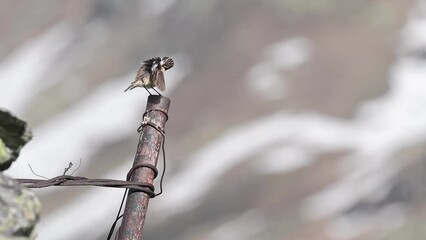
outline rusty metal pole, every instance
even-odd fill
[[[118,233],[118,240],[138,240],[142,239],[142,233],[148,206],[149,198],[148,194],[143,192],[130,190],[127,198],[123,216],[122,224]],[[144,126],[140,134],[139,141],[135,157],[133,166],[140,164],[149,164],[156,166],[163,138],[160,132],[151,126]],[[147,112],[146,117],[152,122],[163,129],[167,120],[167,115],[170,103],[170,99],[162,96],[154,95],[149,95],[146,110]],[[145,167],[140,167],[133,172],[131,179],[133,181],[152,184],[155,178],[153,169]]]

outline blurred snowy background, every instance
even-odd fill
[[[133,79],[142,61],[155,55],[174,57],[175,67],[166,72],[167,95],[172,101],[169,120],[166,126],[167,170],[163,195],[150,201],[143,239],[210,240],[426,240],[426,149],[426,1],[397,0],[393,1],[344,0],[302,1],[290,0],[250,1],[178,1],[172,0],[150,1],[27,1],[1,0],[0,8],[0,105],[28,121],[35,137],[23,150],[19,158],[6,173],[11,176],[35,178],[27,164],[39,174],[49,177],[60,175],[71,160],[77,166],[81,158],[82,164],[76,175],[98,178],[124,178],[133,161],[138,137],[136,131],[145,107],[147,94],[142,88],[122,93]],[[36,189],[43,204],[43,215],[38,228],[39,240],[105,239],[116,213],[123,190],[90,187]]]

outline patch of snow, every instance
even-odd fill
[[[246,80],[248,87],[250,91],[266,100],[274,100],[279,99],[285,96],[287,92],[287,86],[285,76],[279,71],[284,70],[290,71],[295,69],[309,60],[312,51],[311,43],[306,38],[298,37],[294,37],[274,44],[264,50],[264,61],[261,62],[253,66],[247,73]]]
[[[265,51],[265,58],[269,59],[275,69],[293,70],[309,60],[311,56],[312,50],[311,42],[307,38],[301,37],[294,37],[280,42],[276,43],[269,47]]]
[[[257,172],[261,174],[280,174],[293,171],[303,167],[309,165],[313,160],[310,153],[303,149],[297,146],[285,146],[285,147],[273,149],[267,152],[262,156],[255,160],[252,165]]]

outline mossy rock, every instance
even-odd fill
[[[27,142],[31,140],[32,136],[30,129],[28,127],[26,122],[18,118],[5,109],[0,108],[0,171],[7,170],[5,169],[9,168],[13,161],[15,161],[19,155],[21,149]]]
[[[19,184],[17,181],[9,178],[0,173],[0,240],[32,240],[36,238],[36,235],[34,230],[35,226],[39,219],[41,210],[41,203],[32,191]]]

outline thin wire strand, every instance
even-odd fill
[[[28,164],[29,167],[32,173],[37,176],[44,179],[48,180],[48,178],[44,176],[40,175],[36,173],[35,172],[32,168],[30,164]]]
[[[112,225],[109,232],[107,239],[108,240],[110,240],[112,236],[115,229],[116,225],[118,221],[123,215],[122,213],[121,215],[122,208],[127,195],[128,189],[126,189],[123,195],[119,210],[117,214],[116,219]]]
[[[72,168],[73,164],[74,163],[70,162],[69,163],[68,167],[65,168],[63,174],[64,175]]]
[[[79,171],[80,166],[81,168],[82,159],[80,158],[78,167],[70,174],[73,175],[78,169]]]
[[[165,174],[166,168],[166,163],[165,146],[165,136],[166,135],[162,134],[163,138],[162,145],[163,163],[163,169],[162,174],[160,180],[160,192],[154,196],[158,196],[162,194],[163,190],[163,182]]]

